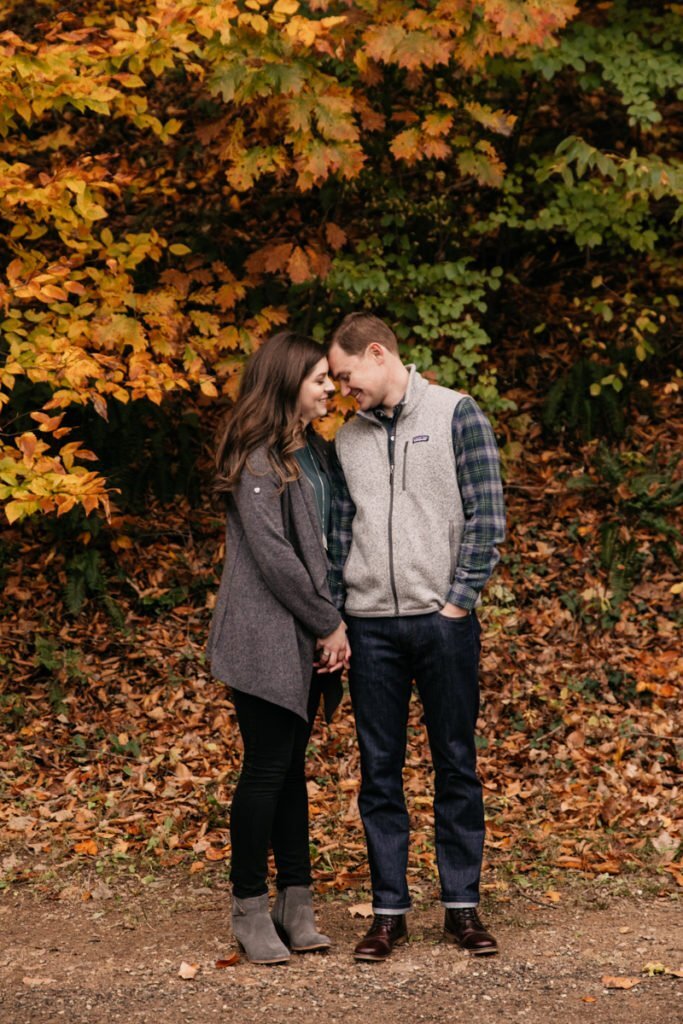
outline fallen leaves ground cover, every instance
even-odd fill
[[[225,876],[230,856],[227,810],[239,768],[240,744],[229,692],[208,673],[203,653],[222,554],[222,516],[207,502],[195,508],[181,501],[170,507],[152,504],[142,517],[117,516],[107,541],[112,559],[105,600],[91,597],[78,617],[68,616],[64,606],[65,554],[38,526],[5,529],[2,542],[4,587],[0,625],[0,713],[0,863],[4,885],[97,861],[136,871],[143,865]],[[683,885],[679,848],[681,726],[676,698],[682,663],[678,636],[680,585],[674,560],[662,554],[656,529],[624,519],[622,524],[641,554],[639,577],[616,605],[598,553],[601,527],[632,498],[628,478],[606,497],[570,485],[594,467],[597,442],[571,447],[544,437],[533,392],[517,390],[517,412],[501,421],[509,507],[509,537],[481,613],[485,634],[478,755],[489,821],[485,886],[500,888],[545,870],[578,872],[588,877],[655,868],[660,886]],[[350,891],[367,884],[366,854],[357,806],[359,763],[348,697],[331,727],[318,722],[311,740],[309,767],[312,848],[318,891]],[[414,884],[432,883],[436,877],[432,827],[430,758],[418,702],[412,704],[405,783],[414,828],[409,870]],[[660,391],[655,419],[636,421],[627,450],[656,454],[662,463],[680,448],[682,431],[676,392]],[[112,602],[120,616],[119,626],[112,621]]]

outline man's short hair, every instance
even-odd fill
[[[348,314],[333,334],[330,345],[336,344],[348,355],[362,355],[371,343],[378,343],[394,354],[399,354],[398,341],[396,336],[389,326],[376,316],[361,312]]]

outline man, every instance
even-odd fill
[[[336,510],[337,533],[331,546],[332,582],[337,594],[345,589],[345,614],[352,654],[350,684],[360,748],[362,776],[359,805],[367,840],[373,892],[373,924],[353,953],[358,960],[383,960],[407,937],[406,914],[411,905],[406,879],[409,827],[402,782],[411,683],[414,679],[423,707],[435,775],[434,812],[437,862],[445,911],[444,939],[476,955],[497,953],[497,943],[477,916],[484,835],[483,791],[476,772],[475,729],[479,705],[478,667],[480,629],[474,608],[499,556],[495,546],[504,539],[505,521],[498,452],[491,425],[471,397],[431,384],[412,367],[402,364],[394,332],[377,317],[357,312],[346,317],[333,336],[328,353],[331,372],[345,394],[358,401],[359,412],[337,433],[336,448],[348,487]]]

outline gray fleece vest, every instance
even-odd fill
[[[410,377],[403,408],[395,426],[391,460],[389,434],[373,413],[359,413],[337,433],[336,448],[356,510],[353,522],[351,547],[343,573],[347,593],[345,608],[351,616],[370,617],[423,614],[443,608],[454,576],[464,527],[464,517],[451,435],[454,409],[465,395],[431,384],[410,365]]]

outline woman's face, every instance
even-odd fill
[[[327,415],[327,400],[333,394],[335,389],[329,374],[328,360],[324,356],[316,364],[312,370],[302,382],[299,392],[298,412],[305,425],[318,418]]]

